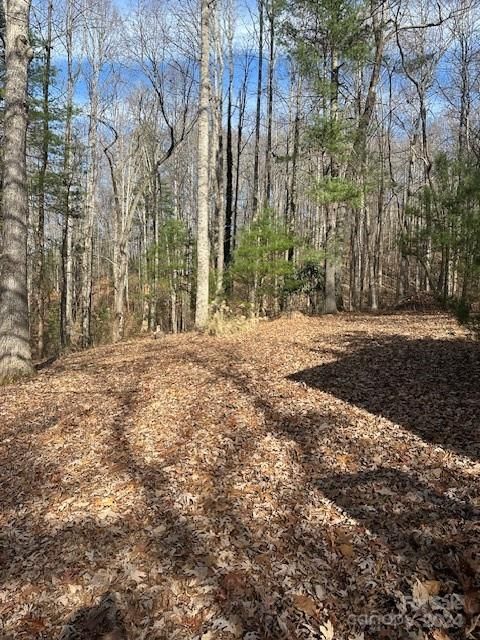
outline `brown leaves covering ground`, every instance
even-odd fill
[[[334,638],[479,638],[479,498],[480,344],[468,340],[450,317],[439,315],[397,315],[381,317],[353,316],[284,319],[261,325],[254,333],[223,339],[194,335],[132,341],[65,357],[40,372],[36,380],[3,389],[0,404],[0,637],[4,639],[55,639],[61,635],[81,638],[79,615],[114,596],[129,640],[161,638],[203,639]]]

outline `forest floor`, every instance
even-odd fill
[[[315,318],[298,317],[262,323],[252,332],[224,339],[193,334],[139,339],[66,356],[40,371],[34,380],[0,390],[0,639],[101,638],[100,631],[111,631],[108,639],[294,639],[429,638],[480,638],[480,442],[480,344],[468,338],[454,320],[445,315],[396,314],[383,316],[351,315]]]

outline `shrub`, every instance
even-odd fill
[[[207,326],[207,334],[214,336],[225,337],[252,330],[257,324],[257,319],[253,318],[248,318],[243,315],[235,315],[226,303],[222,303],[216,310],[211,317]]]

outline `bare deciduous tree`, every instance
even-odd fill
[[[200,94],[199,98],[197,176],[198,183],[197,194],[197,276],[195,324],[198,329],[204,329],[208,321],[209,305],[209,177],[209,126],[210,104],[210,71],[209,67],[210,51],[210,27],[212,8],[215,0],[201,0],[201,45],[200,68]]]

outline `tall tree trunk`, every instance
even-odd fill
[[[265,200],[266,206],[270,206],[271,202],[272,178],[272,137],[273,115],[273,96],[275,53],[275,0],[271,0],[268,12],[269,30],[269,56],[268,77],[267,100],[267,136],[265,156]]]
[[[98,85],[99,69],[92,69],[91,107],[88,137],[88,154],[89,162],[87,174],[86,197],[83,230],[83,246],[81,267],[82,273],[81,305],[82,317],[82,346],[86,348],[92,344],[91,323],[92,301],[92,273],[93,251],[93,237],[96,203],[96,196],[98,165],[97,133],[98,117]]]
[[[264,0],[258,0],[259,18],[258,62],[257,87],[256,110],[255,135],[254,165],[253,182],[252,216],[255,218],[258,212],[259,195],[259,163],[260,143],[261,121],[262,86],[263,80],[263,50],[264,28]]]
[[[225,238],[225,209],[224,180],[224,150],[223,127],[223,114],[224,106],[223,94],[224,56],[219,12],[217,12],[215,23],[215,42],[216,60],[215,83],[216,87],[215,114],[214,120],[215,124],[216,145],[215,150],[215,180],[216,184],[215,205],[215,217],[217,225],[216,270],[216,300],[219,301],[223,294],[223,284],[225,260],[224,252]]]
[[[477,57],[473,54],[473,50],[475,39],[475,19],[471,21],[471,3],[467,0],[460,0],[459,4],[460,11],[454,22],[455,22],[453,30],[456,37],[456,43],[459,49],[459,68],[458,72],[460,77],[460,107],[458,127],[458,154],[460,159],[464,159],[465,153],[470,151],[470,115],[472,103],[471,83],[471,71],[470,66]]]
[[[227,104],[227,121],[226,144],[226,181],[225,204],[225,227],[224,250],[224,265],[227,269],[231,261],[232,250],[233,198],[233,153],[232,116],[233,106],[232,102],[233,98],[232,94],[233,90],[234,72],[233,45],[233,21],[232,10],[233,12],[232,0],[230,0],[228,11],[228,70],[229,74]]]
[[[120,229],[121,238],[117,241],[114,253],[114,279],[113,283],[114,289],[114,317],[112,333],[113,342],[117,342],[123,338],[125,329],[125,310],[127,298],[128,282],[128,248],[125,239]]]
[[[373,311],[377,311],[379,306],[379,292],[382,287],[383,249],[383,228],[385,209],[385,186],[383,138],[381,141],[380,162],[380,181],[377,202],[377,214],[376,218],[373,251],[373,287],[371,291],[371,307]]]
[[[46,194],[46,180],[49,160],[50,134],[50,104],[49,97],[50,89],[52,34],[53,1],[49,0],[47,10],[47,35],[44,43],[45,55],[42,84],[42,129],[41,164],[38,179],[39,200],[38,205],[38,222],[36,238],[37,276],[36,290],[37,304],[37,356],[43,359],[45,346],[45,298],[46,294],[45,269],[45,216]]]
[[[325,264],[325,313],[337,313],[336,288],[337,254],[337,212],[338,206],[336,203],[326,204],[326,230],[325,247],[326,251]],[[339,73],[338,62],[335,51],[331,51],[331,60],[330,77],[332,89],[332,93],[330,101],[330,117],[333,123],[337,120],[338,114]],[[330,175],[332,179],[338,177],[338,168],[337,163],[332,154],[330,161]]]
[[[353,220],[351,225],[350,254],[350,291],[349,295],[350,305],[350,310],[352,311],[357,309],[359,305],[359,262],[360,258],[359,243],[360,215],[360,211],[358,207],[356,207],[353,213]]]
[[[375,272],[375,229],[376,221],[371,214],[370,209],[371,203],[367,201],[366,186],[364,186],[365,214],[365,245],[368,274],[369,304],[372,311],[378,311],[378,303],[377,286]]]
[[[140,279],[142,293],[141,298],[142,319],[141,324],[141,332],[143,333],[147,332],[149,325],[149,305],[148,301],[150,296],[149,283],[148,235],[148,205],[147,203],[149,198],[145,197],[145,205],[140,213],[141,247],[140,251],[141,253],[141,270],[142,276]]]
[[[115,140],[104,149],[110,171],[110,175],[113,193],[114,210],[113,277],[114,301],[114,316],[112,328],[112,336],[113,342],[117,342],[124,337],[125,327],[125,318],[128,307],[129,245],[134,215],[138,209],[145,190],[150,180],[150,175],[140,177],[137,166],[139,147],[135,145],[131,148],[125,145],[124,134],[120,134],[120,140],[115,130]],[[113,149],[116,144],[120,144],[116,162],[114,158]]]
[[[160,209],[162,205],[162,185],[161,178],[156,171],[153,186],[153,237],[154,245],[153,268],[153,298],[151,306],[150,323],[150,327],[153,331],[156,327],[158,318],[158,310],[159,302],[158,298],[159,288],[159,256],[160,220]]]
[[[385,46],[385,25],[384,21],[385,1],[383,0],[379,3],[374,0],[372,0],[371,5],[372,22],[375,45],[375,54],[366,98],[359,119],[355,136],[352,158],[355,163],[359,156],[363,157],[366,151],[366,144],[368,129],[375,109],[377,98],[377,88],[380,76]]]
[[[326,238],[325,242],[326,246],[325,271],[325,312],[330,314],[337,313],[336,292],[336,235],[337,213],[337,204],[330,204],[326,206]]]
[[[70,211],[69,194],[65,199],[65,216],[62,243],[62,275],[61,298],[61,305],[60,312],[61,316],[60,327],[60,335],[62,348],[68,348],[71,344],[73,320],[73,218]]]
[[[29,338],[29,324],[27,282],[27,235],[28,201],[26,183],[27,81],[28,65],[33,56],[28,37],[30,0],[7,0],[4,4],[6,21],[5,44],[6,73],[4,101],[5,105],[5,124],[3,157],[4,169],[2,204],[3,219],[0,279],[0,382],[7,382],[33,373]]]
[[[81,261],[81,342],[83,347],[88,347],[93,343],[92,328],[93,285],[94,235],[95,225],[98,230],[97,211],[97,198],[99,163],[98,132],[102,91],[105,78],[102,74],[105,63],[111,58],[109,24],[112,18],[111,4],[106,0],[88,2],[83,6],[81,15],[84,25],[84,41],[83,45],[86,63],[84,67],[90,107],[87,149],[87,169],[82,236],[83,243]],[[100,251],[96,258],[98,266],[100,258]]]
[[[248,73],[248,66],[246,62],[243,84],[239,92],[238,99],[237,143],[236,146],[236,162],[235,185],[234,194],[232,242],[232,250],[234,250],[236,246],[238,223],[238,210],[240,183],[241,167],[241,158],[243,139],[243,131],[245,116],[247,95]]]
[[[67,61],[67,80],[66,113],[63,170],[64,206],[64,222],[62,242],[62,280],[60,310],[60,335],[62,348],[68,348],[71,342],[73,322],[73,219],[71,203],[72,173],[72,154],[73,132],[72,133],[74,80],[73,63],[73,18],[72,3],[68,1],[65,23]]]
[[[200,92],[198,126],[198,154],[197,159],[198,167],[197,206],[197,276],[195,324],[198,329],[203,329],[207,326],[209,311],[209,160],[209,128],[210,98],[209,58],[210,50],[210,17],[212,0],[201,0],[201,49],[200,72]]]
[[[299,76],[296,92],[295,108],[294,123],[292,160],[287,202],[287,226],[292,235],[296,232],[297,204],[297,171],[298,159],[300,148],[300,102],[301,88],[302,84]],[[294,247],[288,248],[288,260],[293,263],[294,257]]]

